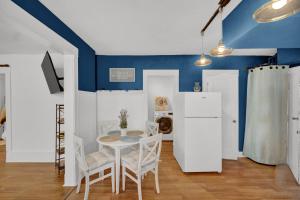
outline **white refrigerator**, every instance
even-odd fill
[[[221,93],[201,92],[202,93],[186,92],[182,92],[175,96],[174,117],[174,138],[173,145],[174,155],[183,172],[217,172],[221,173],[222,169],[222,123],[221,119],[222,115],[221,102]]]

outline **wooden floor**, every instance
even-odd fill
[[[168,142],[164,142],[159,173],[161,194],[154,193],[154,178],[152,174],[148,174],[143,181],[143,200],[217,200],[278,200],[295,199],[300,200],[300,188],[295,182],[289,169],[285,166],[278,166],[276,167],[261,165],[245,158],[240,159],[237,161],[223,161],[223,174],[213,173],[192,173],[188,174],[182,173],[172,154],[172,143]],[[0,199],[7,200],[15,199],[26,200],[65,199],[76,200],[83,199],[83,186],[80,194],[76,194],[73,188],[62,188],[63,176],[58,176],[55,171],[53,164],[4,164],[4,147],[0,146]],[[109,179],[91,186],[90,195],[90,200],[94,199],[105,200],[111,199],[118,200],[132,200],[137,199],[137,192],[136,185],[127,179],[127,188],[126,192],[122,192],[118,195],[112,195],[110,181]]]

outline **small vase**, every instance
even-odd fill
[[[201,87],[199,82],[195,82],[194,85],[194,92],[200,92],[201,91]]]
[[[121,136],[126,136],[127,134],[127,129],[125,128],[123,129],[121,129]]]

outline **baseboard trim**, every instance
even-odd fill
[[[244,156],[242,151],[241,150],[238,154],[238,155],[239,158],[246,157]]]
[[[11,162],[28,162],[47,163],[51,163],[55,162],[55,152],[29,152],[11,151],[13,152],[9,152],[9,154],[6,160],[6,162],[10,163]]]

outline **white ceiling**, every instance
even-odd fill
[[[78,50],[54,32],[11,1],[0,1],[0,25],[1,29],[0,46],[0,54],[36,54],[45,53],[47,50],[54,53],[76,53]]]
[[[217,8],[219,0],[91,0],[87,1],[81,0],[39,0],[93,48],[98,55],[163,55],[186,54],[199,54],[201,45],[200,31]],[[221,22],[217,18],[207,31],[205,41],[205,52],[208,53],[217,43],[221,36]],[[231,0],[224,12],[224,17],[234,9],[242,0]]]

